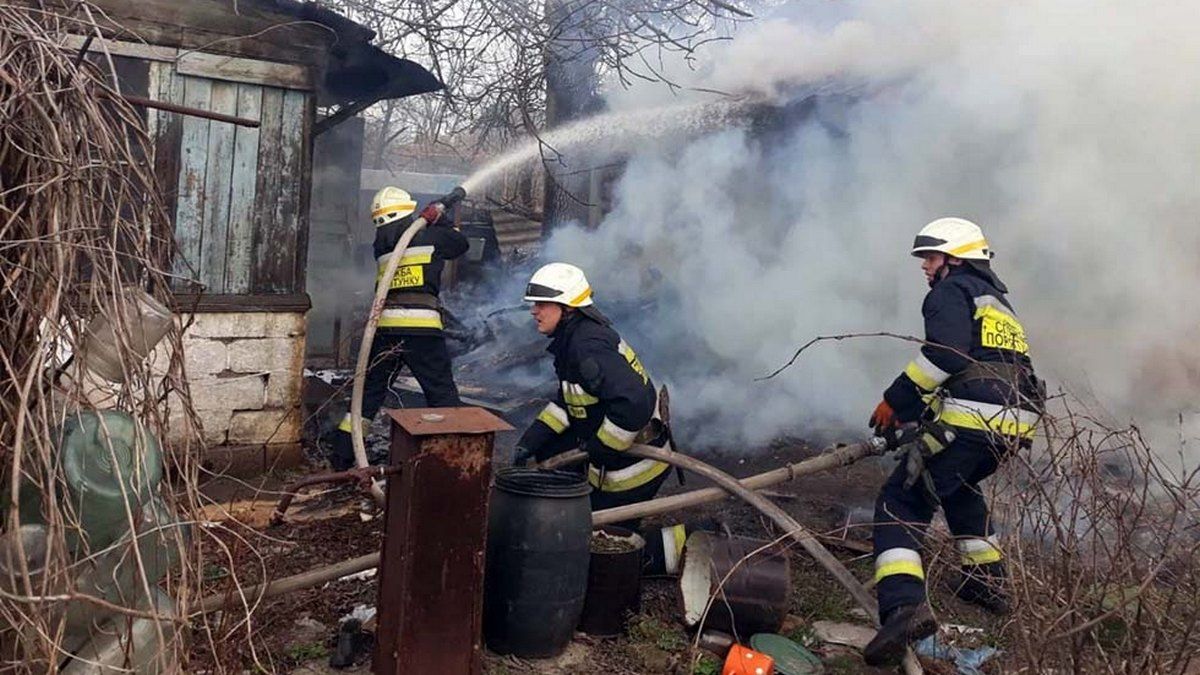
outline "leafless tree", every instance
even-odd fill
[[[742,0],[392,0],[330,0],[329,6],[376,30],[378,46],[425,65],[447,85],[443,94],[383,103],[368,112],[367,162],[378,169],[389,166],[389,148],[400,146],[455,156],[466,164],[512,142],[515,137],[535,135],[547,127],[592,112],[598,105],[595,92],[602,80],[626,84],[636,81],[652,81],[675,87],[663,68],[668,54],[688,59],[707,42],[726,39],[736,22],[751,16]],[[554,149],[547,149],[547,164],[554,163]]]

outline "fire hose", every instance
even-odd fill
[[[363,431],[362,405],[366,372],[378,323],[393,279],[405,250],[417,233],[427,225],[425,218],[418,216],[398,240],[380,277],[363,335],[356,365],[350,410],[351,418],[351,438],[356,467],[367,468],[369,463],[366,453]],[[467,192],[461,187],[457,187],[434,204],[441,214],[465,198]],[[379,480],[371,479],[370,490],[376,502],[382,505],[385,497]]]

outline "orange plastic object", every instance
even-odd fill
[[[774,662],[770,656],[752,650],[741,645],[736,644],[730,649],[721,675],[774,675]]]

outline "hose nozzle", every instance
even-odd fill
[[[443,208],[448,210],[461,201],[467,196],[464,187],[458,186],[437,201],[442,204]]]

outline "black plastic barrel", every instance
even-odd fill
[[[622,633],[628,616],[638,611],[640,603],[640,582],[645,541],[641,536],[627,529],[611,526],[598,528],[592,537],[605,536],[624,543],[626,550],[606,551],[594,545],[591,553],[586,598],[579,625],[579,631],[598,637],[611,637]]]
[[[526,658],[544,658],[560,654],[570,642],[584,604],[590,552],[591,514],[589,499],[590,485],[577,473],[512,467],[498,472],[491,497],[486,558],[484,636],[488,647],[494,652]]]

